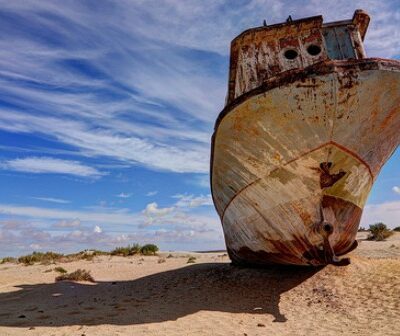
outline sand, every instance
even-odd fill
[[[358,249],[351,254],[351,265],[343,267],[305,268],[273,267],[262,269],[239,268],[230,265],[227,256],[222,253],[189,254],[196,256],[196,264],[186,264],[189,253],[172,253],[173,257],[168,258],[152,257],[98,257],[91,261],[80,261],[60,264],[69,272],[83,267],[91,272],[97,283],[55,282],[55,265],[42,265],[26,266],[10,264],[0,265],[0,335],[78,335],[243,335],[400,335],[400,233],[385,242],[362,241]]]

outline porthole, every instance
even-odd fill
[[[331,224],[327,223],[326,222],[323,226],[323,230],[328,233],[331,233],[333,230],[333,228]]]
[[[310,45],[307,47],[307,51],[310,55],[315,56],[319,55],[321,52],[321,47],[317,45]]]
[[[293,60],[294,59],[298,56],[298,52],[297,51],[293,49],[288,49],[290,50],[286,50],[284,54],[285,58],[289,60]]]

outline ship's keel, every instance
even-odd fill
[[[251,225],[246,225],[246,235],[253,241],[257,241],[257,247],[248,242],[239,247],[237,241],[233,242],[231,238],[227,236],[228,253],[233,263],[243,265],[263,265],[276,264],[309,265],[317,266],[330,264],[341,266],[349,264],[350,258],[338,258],[348,253],[356,248],[358,244],[355,239],[358,225],[362,210],[350,202],[334,197],[324,195],[320,202],[319,209],[316,213],[318,217],[310,227],[306,229],[293,231],[288,239],[276,238],[279,233],[275,232],[272,238],[268,231],[263,233],[257,226],[252,229]],[[273,212],[276,218],[283,219],[293,217],[298,208],[287,203],[284,208],[275,208]],[[238,224],[232,227],[225,233],[237,237],[240,233],[231,231],[233,227],[237,228]],[[271,227],[271,223],[268,214],[264,217],[266,227]],[[304,210],[303,215],[311,217],[311,213]],[[295,209],[292,213],[289,209]]]

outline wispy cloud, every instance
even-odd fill
[[[178,200],[170,207],[159,207],[156,202],[149,203],[146,207],[142,212],[146,220],[140,226],[146,226],[162,224],[171,224],[190,223],[191,220],[189,220],[190,214],[188,214],[192,209],[207,205],[212,205],[211,195],[200,195],[198,196],[186,194],[179,194],[171,197]],[[191,225],[192,225],[196,222],[192,222]]]
[[[100,226],[96,225],[93,230],[94,233],[99,234],[103,232],[102,228]]]
[[[134,212],[126,208],[116,208],[94,207],[84,210],[70,210],[40,207],[25,206],[9,204],[0,204],[0,215],[34,218],[42,220],[58,220],[54,227],[68,227],[79,226],[81,222],[92,223],[98,225],[102,223],[109,225],[130,225],[132,228],[150,224],[165,222],[188,225],[187,218],[191,216],[190,210],[200,206],[211,204],[210,194],[206,196],[184,195],[176,195],[177,201],[170,206],[165,207],[161,207],[155,202],[148,203],[142,211]]]
[[[0,220],[0,255],[14,254],[27,252],[32,249],[53,249],[61,252],[78,250],[90,247],[105,249],[134,242],[161,244],[162,248],[173,249],[177,247],[187,249],[223,248],[223,237],[219,220],[215,214],[199,214],[184,212],[175,207],[160,208],[156,203],[145,207],[146,213],[133,213],[126,209],[108,209],[106,213],[99,210],[79,211],[17,206],[0,204],[0,216],[23,218],[18,220],[12,219]],[[52,221],[57,218],[61,219],[50,228],[46,223],[48,219]],[[33,243],[41,247],[33,248]],[[149,218],[154,220],[149,224]]]
[[[116,197],[121,198],[130,198],[132,195],[132,193],[127,193],[121,192],[120,194],[116,195]]]
[[[156,202],[152,202],[152,203],[147,204],[146,208],[142,211],[143,214],[150,219],[158,217],[162,217],[170,213],[174,210],[174,207],[168,207],[160,208]]]
[[[400,226],[400,204],[399,200],[394,202],[387,202],[379,204],[372,204],[365,206],[361,222],[361,227],[367,227],[371,224],[377,223],[378,222],[382,222],[388,225],[388,227],[393,228]]]
[[[21,172],[39,174],[44,173],[73,175],[77,176],[86,177],[97,178],[105,174],[105,173],[76,161],[65,160],[48,157],[28,157],[26,158],[21,158],[0,162],[0,168],[3,169]]]
[[[54,224],[54,227],[57,228],[76,228],[81,226],[81,221],[77,218],[76,218],[72,220],[61,220]]]
[[[104,232],[100,226],[96,227],[83,227],[67,232],[48,232],[44,229],[26,222],[21,222],[18,229],[11,230],[6,228],[7,222],[0,222],[0,255],[19,255],[30,252],[33,250],[52,250],[60,252],[71,252],[81,250],[90,247],[104,250],[111,249],[118,245],[129,244],[134,242],[149,243],[156,243],[164,249],[173,249],[179,241],[179,246],[186,246],[186,248],[199,249],[223,248],[223,240],[221,230],[217,230],[210,228],[205,228],[200,226],[196,229],[191,227],[167,230],[163,229],[153,229],[139,230],[133,233],[122,233],[113,234],[108,232]],[[203,218],[202,221],[210,222],[211,218]]]
[[[127,224],[136,224],[140,223],[140,219],[135,212],[123,211],[117,209],[111,210],[110,208],[104,209],[86,210],[69,210],[49,208],[25,206],[6,204],[0,204],[0,214],[40,219],[63,220],[80,219],[78,220],[93,223],[99,223],[118,224],[122,225]]]
[[[148,197],[154,196],[159,192],[157,191],[150,191],[146,193],[147,198]]]
[[[171,197],[178,199],[178,200],[175,205],[178,207],[188,207],[192,208],[207,205],[213,205],[211,194],[198,196],[185,194],[178,194]]]
[[[29,198],[34,199],[47,202],[57,203],[62,204],[66,204],[71,203],[71,201],[63,199],[58,198],[46,197],[31,197]]]
[[[354,9],[361,7],[370,12],[373,18],[366,44],[372,55],[389,57],[397,55],[400,45],[399,8],[395,0],[383,2],[357,0],[352,2],[341,0],[335,2],[319,1],[293,1],[251,0],[234,7],[227,1],[172,1],[165,2],[151,1],[118,1],[94,10],[89,3],[69,2],[55,5],[53,1],[24,1],[23,5],[14,1],[3,3],[0,29],[5,33],[0,40],[0,75],[2,79],[2,95],[7,107],[0,116],[0,129],[9,131],[40,134],[50,140],[71,146],[79,156],[108,157],[132,165],[140,165],[156,170],[179,172],[207,173],[210,139],[213,123],[223,104],[226,88],[227,58],[230,40],[243,30],[260,24],[264,18],[270,23],[282,22],[290,14],[296,17],[324,14],[326,20],[340,20],[352,17]]]

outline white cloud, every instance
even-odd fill
[[[68,200],[56,198],[48,197],[29,197],[32,199],[40,200],[42,201],[55,203],[64,204],[70,203],[70,201]]]
[[[28,246],[34,250],[38,250],[41,249],[41,245],[37,244],[31,244]]]
[[[168,226],[169,225],[182,226],[182,228],[194,227],[203,226],[203,222],[199,223],[196,219],[200,218],[198,214],[192,214],[191,211],[196,208],[203,206],[208,206],[213,204],[212,202],[211,195],[199,195],[199,196],[184,194],[178,194],[173,196],[172,197],[178,200],[170,207],[159,208],[156,202],[149,203],[142,212],[145,217],[145,222],[140,225],[142,227],[160,225]]]
[[[307,2],[260,0],[245,1],[240,7],[212,0],[196,1],[171,1],[160,3],[155,0],[143,1],[121,1],[110,4],[113,15],[101,8],[94,11],[87,5],[70,2],[55,5],[52,1],[24,1],[23,5],[14,1],[4,2],[3,7],[9,13],[24,17],[25,24],[16,24],[1,41],[0,72],[6,83],[2,88],[3,95],[14,108],[4,109],[0,116],[0,129],[16,132],[38,133],[50,140],[67,144],[75,149],[75,154],[94,157],[107,156],[128,165],[142,165],[151,169],[166,171],[208,173],[210,137],[214,120],[223,105],[226,88],[227,58],[230,40],[245,29],[260,25],[265,17],[268,23],[283,22],[289,13],[296,13],[296,18],[324,13],[325,21],[351,19],[355,8],[365,8],[372,16],[372,22],[365,44],[373,56],[391,57],[398,54],[400,46],[398,18],[400,14],[396,1],[379,2],[358,0],[351,2],[340,0],[333,2],[311,0]],[[44,30],[47,36],[62,36],[57,45],[47,43],[45,39],[32,39],[30,27]],[[90,71],[80,71],[71,61],[76,62],[83,68],[88,67]],[[207,187],[209,183],[202,179],[202,186]],[[20,85],[28,81],[36,85]],[[266,16],[259,15],[269,8]],[[35,107],[34,113],[29,112]]]
[[[178,172],[206,172],[209,168],[208,155],[209,151],[208,144],[206,146],[191,142],[160,143],[154,139],[143,139],[131,134],[121,134],[121,130],[126,126],[127,122],[121,123],[116,120],[108,119],[106,124],[96,129],[92,129],[83,121],[71,121],[67,119],[33,116],[25,113],[3,111],[0,115],[0,128],[8,130],[9,125],[13,125],[12,132],[21,132],[44,133],[53,138],[79,149],[81,155],[90,156],[105,156],[133,164],[140,164],[158,170],[164,170]],[[93,123],[98,123],[97,117],[93,114]]]
[[[147,198],[148,197],[154,196],[159,192],[157,191],[150,191],[146,193]]]
[[[136,213],[127,211],[115,210],[109,208],[96,211],[71,210],[67,210],[48,208],[34,207],[6,204],[0,204],[0,214],[33,218],[40,219],[63,220],[73,218],[79,219],[81,221],[114,224],[140,224],[140,216]]]
[[[71,228],[78,227],[81,225],[81,221],[77,218],[76,218],[72,220],[61,220],[55,224],[54,223],[54,227],[61,228]]]
[[[61,174],[73,175],[83,177],[88,177],[97,178],[105,174],[93,168],[76,161],[65,160],[48,157],[29,157],[25,158],[19,158],[2,162],[0,164],[0,168],[8,170],[38,174],[42,173]]]
[[[147,204],[146,208],[141,212],[148,217],[152,218],[155,217],[161,217],[166,215],[170,213],[174,210],[174,207],[169,207],[159,208],[157,203],[156,202],[152,202],[152,203]]]
[[[132,193],[127,193],[121,192],[120,194],[116,195],[116,197],[123,198],[130,198],[132,195]]]
[[[395,185],[392,189],[395,193],[400,194],[400,187],[396,186]]]
[[[188,207],[193,208],[201,206],[208,206],[213,205],[211,194],[198,196],[192,195],[183,194],[178,194],[171,197],[178,199],[178,200],[175,205],[175,206],[180,207]]]
[[[94,233],[98,233],[98,234],[103,232],[102,228],[100,226],[96,225],[93,230]]]
[[[105,233],[103,226],[82,224],[78,227],[69,227],[74,231],[64,230],[48,230],[43,223],[33,211],[35,221],[27,220],[6,220],[0,221],[0,256],[12,255],[28,253],[39,246],[41,249],[52,250],[59,252],[73,252],[89,248],[96,248],[104,250],[111,249],[118,245],[138,242],[143,244],[148,243],[156,243],[163,249],[193,250],[210,249],[219,249],[224,247],[221,225],[215,213],[204,215],[173,213],[168,225],[161,228],[149,226],[141,227],[132,222],[121,231],[121,227],[115,227],[116,221],[110,226],[106,220],[107,229]],[[159,217],[162,222],[164,217]]]
[[[388,227],[393,228],[400,226],[400,201],[393,202],[388,202],[377,204],[366,205],[363,213],[360,226],[365,227],[369,227],[369,225],[374,223],[381,222],[385,223]]]

